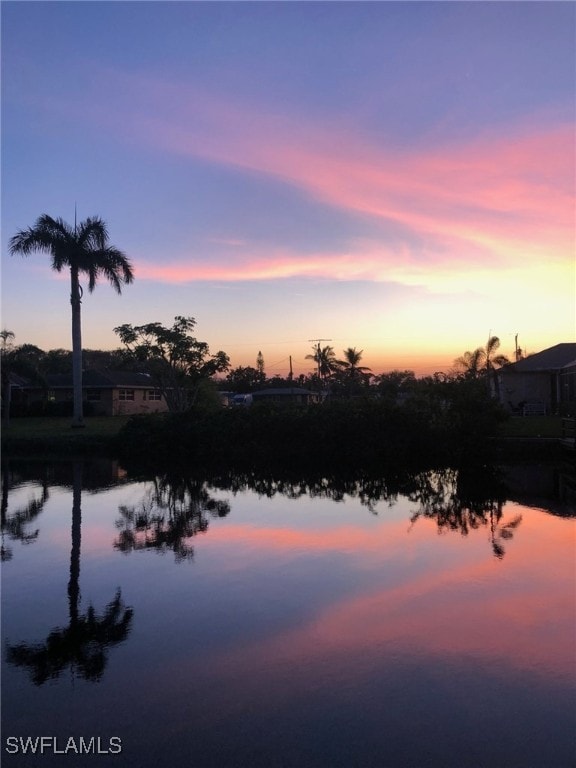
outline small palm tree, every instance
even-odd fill
[[[316,362],[318,369],[318,374],[321,379],[325,379],[338,370],[339,365],[336,359],[333,347],[329,346],[321,347],[318,344],[318,347],[314,347],[314,354],[306,355],[306,359],[310,359]]]
[[[491,335],[485,347],[479,347],[472,352],[468,351],[454,361],[455,366],[459,369],[463,371],[465,377],[471,379],[478,379],[483,378],[487,381],[490,391],[499,398],[499,381],[497,373],[497,369],[510,362],[506,356],[501,354],[497,354],[500,344],[499,338]]]
[[[11,344],[12,340],[15,338],[15,334],[11,331],[3,328],[0,332],[1,346],[2,351],[7,350]]]
[[[358,351],[354,348],[349,347],[343,351],[344,359],[337,362],[350,378],[353,379],[362,374],[371,372],[371,369],[367,367],[359,365],[363,354],[363,350]]]
[[[472,352],[468,351],[454,361],[456,367],[463,371],[468,378],[478,378],[510,362],[505,355],[499,354],[495,354],[500,346],[500,341],[498,337],[492,336],[488,341],[486,347],[479,347]]]
[[[19,254],[25,256],[37,251],[47,253],[52,257],[52,269],[58,272],[69,268],[71,281],[72,332],[74,412],[73,426],[83,426],[82,393],[81,303],[83,292],[80,282],[80,274],[87,276],[89,293],[94,290],[99,277],[104,276],[120,295],[123,284],[133,282],[133,270],[130,262],[124,253],[109,244],[106,224],[98,217],[88,218],[73,228],[60,218],[55,219],[45,214],[38,218],[33,227],[18,232],[9,242],[10,255]]]

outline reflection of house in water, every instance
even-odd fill
[[[49,461],[41,460],[17,458],[4,459],[2,463],[2,479],[6,486],[8,492],[31,483],[37,483],[42,486],[69,488],[73,486],[73,462],[66,458]],[[117,460],[106,457],[91,457],[82,460],[83,490],[90,491],[102,490],[114,485],[127,481],[127,473],[120,465]]]
[[[573,466],[567,464],[563,466],[540,464],[519,464],[501,467],[503,474],[509,500],[528,506],[536,507],[553,514],[564,516],[576,516],[576,471]]]

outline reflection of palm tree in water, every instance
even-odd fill
[[[97,681],[101,678],[107,662],[106,651],[108,647],[124,641],[130,632],[133,614],[133,609],[124,607],[119,589],[100,617],[90,605],[83,615],[79,610],[80,594],[79,581],[80,569],[82,468],[80,462],[75,462],[73,469],[72,543],[68,589],[69,619],[68,626],[52,630],[44,643],[32,644],[22,643],[8,647],[7,660],[15,665],[29,668],[34,683],[38,685],[55,678],[68,666],[86,680]]]
[[[28,544],[36,540],[40,530],[29,531],[26,526],[34,520],[43,510],[49,496],[47,481],[42,482],[42,492],[40,498],[31,499],[25,507],[20,508],[8,515],[8,506],[10,482],[10,470],[6,462],[2,463],[2,489],[0,509],[1,533],[2,540],[0,552],[1,562],[11,561],[13,554],[12,549],[5,542],[5,537],[13,541],[19,541],[24,544]]]
[[[138,550],[151,549],[163,553],[169,550],[173,551],[177,562],[191,559],[195,551],[188,541],[193,537],[208,530],[208,514],[212,517],[224,517],[230,512],[230,506],[227,501],[214,499],[209,495],[204,482],[188,477],[165,476],[154,480],[152,486],[138,506],[119,506],[121,517],[116,524],[120,532],[114,544],[115,548],[125,553]]]
[[[435,519],[439,534],[450,530],[459,531],[464,537],[472,530],[489,527],[491,545],[494,555],[499,559],[503,559],[505,552],[503,541],[511,539],[514,531],[521,522],[523,516],[519,515],[506,522],[502,521],[504,496],[494,477],[470,475],[463,471],[447,469],[429,473],[423,473],[415,477],[415,484],[409,495],[410,500],[420,502],[420,508],[411,515],[412,525],[421,517]]]

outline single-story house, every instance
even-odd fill
[[[160,390],[155,387],[149,374],[137,372],[108,370],[104,371],[88,370],[83,372],[82,380],[83,398],[85,402],[89,403],[93,414],[110,416],[139,414],[168,411],[168,406]],[[28,405],[39,401],[58,402],[73,401],[72,374],[50,374],[45,376],[46,387],[42,389],[37,385],[30,385],[21,389]]]
[[[287,387],[285,388],[268,388],[253,392],[252,397],[253,402],[264,402],[305,404],[319,402],[319,393],[300,387]]]
[[[561,343],[503,367],[499,370],[500,386],[500,396],[503,404],[515,412],[523,413],[572,414],[576,413],[576,343]]]

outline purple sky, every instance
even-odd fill
[[[515,333],[529,353],[575,337],[574,151],[576,6],[572,3],[532,2],[2,2],[2,325],[16,333],[16,343],[33,343],[45,349],[71,346],[67,277],[52,274],[47,256],[8,257],[7,239],[45,213],[73,222],[76,203],[79,218],[98,214],[108,222],[112,242],[132,258],[137,280],[119,297],[104,283],[83,302],[84,345],[95,349],[119,346],[112,327],[124,323],[171,322],[177,313],[197,318],[197,337],[230,354],[233,365],[253,365],[262,349],[268,374],[286,373],[290,354],[297,373],[312,370],[309,339],[327,338],[338,354],[348,345],[364,350],[364,363],[379,372],[402,366],[423,373],[448,369],[456,356],[485,342],[489,333],[500,336],[504,353],[513,354]]]

